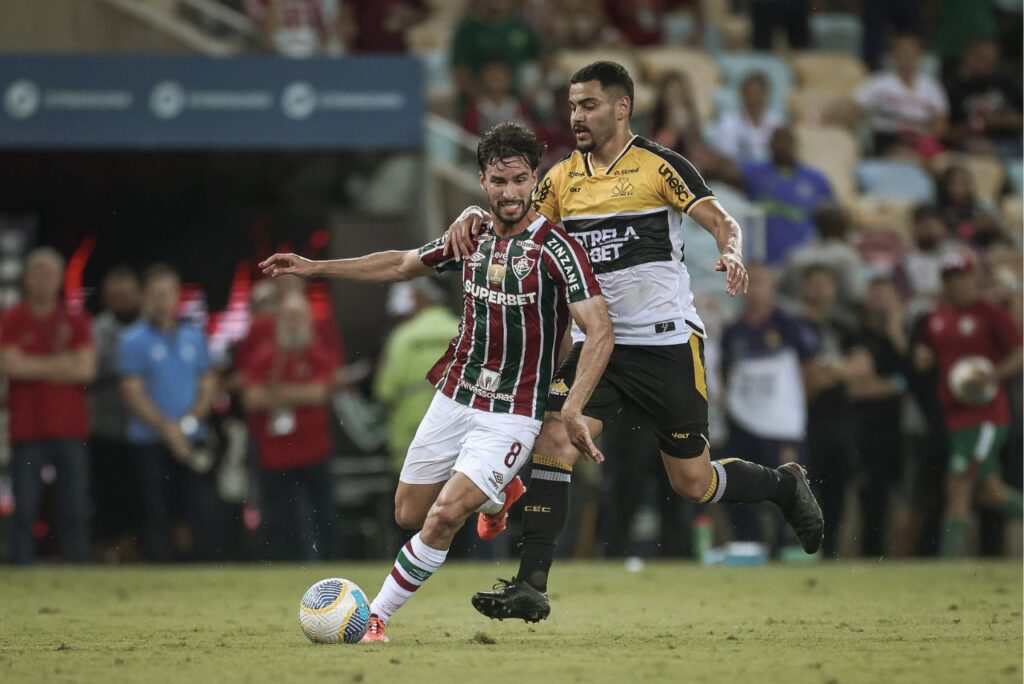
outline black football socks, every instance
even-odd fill
[[[529,486],[524,497],[523,535],[520,543],[521,559],[517,578],[526,582],[539,591],[546,592],[548,575],[552,562],[556,541],[567,521],[570,507],[571,465],[535,452],[532,457],[532,472]]]

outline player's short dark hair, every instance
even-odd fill
[[[635,97],[635,90],[633,81],[626,68],[616,62],[608,61],[598,61],[587,65],[576,72],[569,80],[570,84],[584,83],[590,81],[596,81],[600,83],[603,91],[613,88],[618,89],[629,98],[630,105],[628,114],[632,114]]]
[[[180,283],[180,277],[177,271],[169,265],[162,263],[156,263],[147,267],[143,274],[143,281],[146,286],[150,285],[154,281],[163,278],[170,278]]]
[[[111,268],[104,277],[104,282],[118,280],[131,280],[138,284],[139,282],[139,276],[135,269],[125,264],[118,264]]]
[[[489,165],[501,159],[519,157],[524,158],[531,170],[537,169],[546,148],[545,144],[528,128],[520,124],[510,121],[506,121],[497,124],[483,134],[477,148],[477,160],[480,171],[484,172]]]

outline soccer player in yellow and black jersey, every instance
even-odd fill
[[[708,409],[703,359],[704,327],[694,307],[684,253],[682,222],[684,213],[715,237],[721,254],[714,267],[726,274],[726,290],[731,296],[746,290],[747,275],[742,262],[742,235],[739,225],[721,206],[694,167],[683,157],[630,131],[634,86],[627,70],[614,62],[596,62],[581,69],[570,79],[569,102],[577,149],[550,169],[534,193],[534,209],[553,222],[558,222],[586,248],[607,302],[616,344],[604,374],[582,414],[593,437],[630,401],[649,416],[659,440],[664,466],[674,491],[692,501],[745,503],[771,501],[779,505],[807,552],[814,553],[821,543],[823,520],[802,468],[794,463],[771,469],[736,458],[711,461],[708,440]],[[575,375],[583,333],[573,331],[574,347],[554,376],[542,431],[534,446],[532,480],[525,497],[521,561],[518,576],[472,598],[477,610],[492,618],[516,617],[532,621],[546,618],[550,609],[545,591],[556,540],[568,517],[570,473],[579,455],[565,429],[577,416],[566,416],[562,404]],[[489,216],[471,207],[448,231],[449,244],[457,256],[468,255],[469,238]],[[595,450],[583,456],[598,461],[604,458]],[[496,529],[493,524],[477,526],[480,531]]]

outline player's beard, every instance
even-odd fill
[[[513,226],[523,220],[529,210],[529,206],[528,202],[524,200],[520,200],[521,204],[521,208],[513,217],[509,218],[507,213],[503,211],[502,204],[506,201],[502,200],[492,206],[492,215],[503,224],[507,226]]]

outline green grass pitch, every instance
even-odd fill
[[[450,564],[441,569],[392,621],[389,646],[317,646],[307,642],[297,626],[297,603],[308,585],[326,576],[346,576],[374,595],[387,568],[383,563],[258,567],[254,566],[0,569],[0,682],[304,682],[548,684],[556,682],[901,682],[1022,682],[1022,567],[1016,562],[843,563],[793,567],[711,568],[685,563],[652,563],[640,572],[628,573],[621,563],[557,563],[554,573],[552,618],[537,625],[487,621],[471,608],[468,595],[513,572],[512,564]]]

